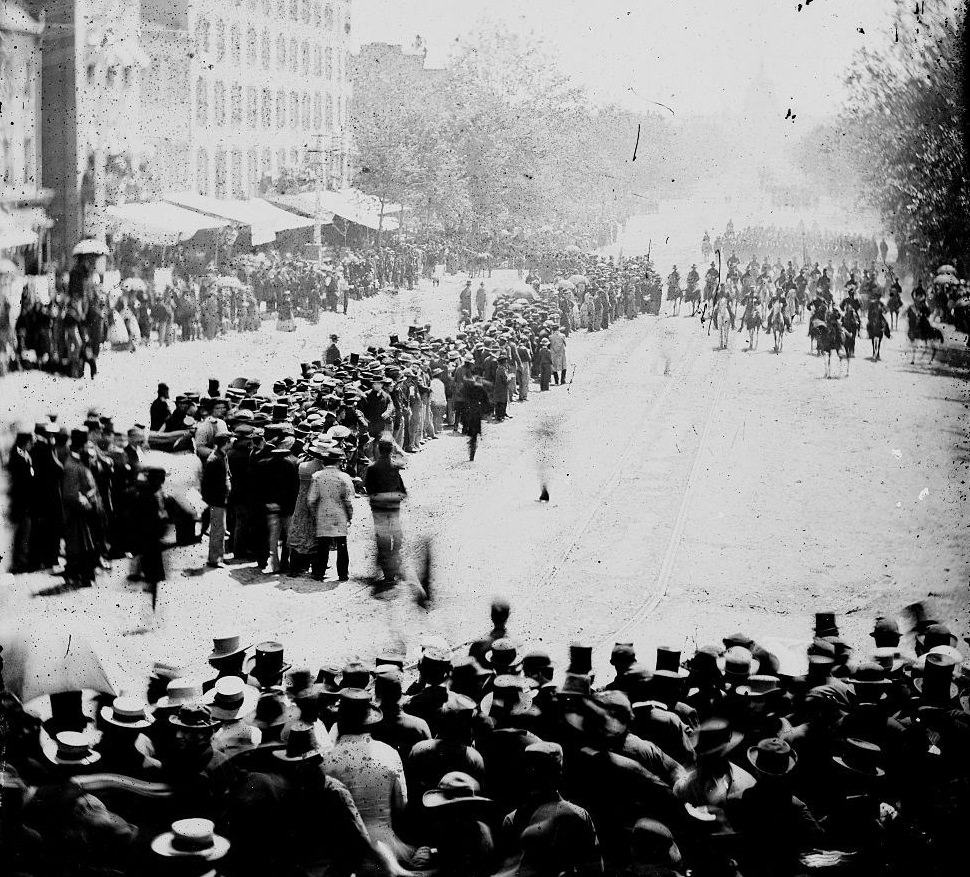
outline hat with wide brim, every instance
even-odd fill
[[[226,838],[214,833],[207,825],[201,832],[189,831],[193,823],[205,824],[208,820],[185,819],[173,823],[172,829],[157,836],[152,840],[150,845],[153,852],[164,857],[176,857],[197,859],[203,861],[215,861],[225,857],[230,848],[230,842]]]
[[[247,684],[238,677],[226,677],[217,681],[215,687],[203,695],[202,703],[209,708],[212,717],[220,721],[231,721],[251,713],[255,710],[260,694],[257,688]],[[241,683],[230,687],[223,687],[228,680]]]
[[[103,721],[116,727],[137,730],[145,729],[151,726],[154,720],[147,710],[145,703],[135,698],[117,697],[111,706],[101,707],[100,716]]]
[[[93,749],[88,735],[81,732],[62,731],[53,737],[41,734],[41,748],[46,758],[53,764],[69,767],[83,767],[91,765],[100,760],[101,754]]]
[[[757,773],[766,776],[784,776],[794,768],[798,761],[796,753],[786,745],[783,752],[780,746],[777,752],[764,750],[760,744],[748,748],[746,755],[749,762]]]
[[[464,808],[471,806],[489,806],[494,803],[492,799],[479,795],[473,784],[468,783],[448,782],[455,774],[446,774],[439,783],[439,787],[425,792],[422,797],[422,804],[429,809],[434,809],[451,806],[460,806]]]
[[[110,251],[105,243],[95,239],[87,238],[82,240],[72,249],[72,256],[87,255],[108,256]]]
[[[734,750],[741,742],[743,738],[743,733],[732,729],[722,720],[713,719],[701,724],[696,733],[694,750],[697,757],[713,757],[725,755]]]

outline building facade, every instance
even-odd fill
[[[188,189],[219,198],[244,198],[258,194],[260,187],[286,170],[315,167],[325,188],[340,188],[348,183],[348,73],[351,20],[351,0],[190,0],[187,19],[191,49],[187,67],[192,104],[188,126],[190,179]]]
[[[44,25],[17,3],[3,0],[0,4],[0,175],[0,251],[39,245],[46,223],[46,217],[41,207],[50,195],[42,189],[41,95],[42,67],[41,42]]]

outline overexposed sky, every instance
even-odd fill
[[[623,103],[633,109],[651,109],[650,101],[661,102],[681,114],[715,113],[739,103],[762,62],[783,107],[815,117],[837,113],[842,97],[841,76],[854,50],[865,42],[889,39],[887,21],[893,0],[812,0],[800,10],[794,0],[353,0],[355,43],[376,41],[409,44],[420,34],[428,48],[428,65],[443,66],[458,37],[467,34],[482,17],[498,20],[522,32],[535,32],[544,38],[563,71],[588,88],[594,96]]]

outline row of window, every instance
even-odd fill
[[[300,45],[294,37],[288,43],[284,35],[278,35],[275,42],[276,68],[282,71],[288,69],[292,72],[302,71],[303,75],[323,75],[328,79],[343,78],[346,72],[346,61],[344,52],[337,53],[336,59],[332,47],[323,48],[319,43],[304,41]],[[269,32],[264,28],[259,38],[255,28],[249,27],[246,32],[245,61],[247,66],[254,68],[259,64],[265,71],[272,67],[273,46]],[[239,67],[243,61],[242,29],[237,25],[231,25],[228,47],[232,64]],[[197,35],[197,50],[208,53],[208,24],[204,19],[199,22],[200,29]],[[222,61],[226,55],[226,41],[219,34],[219,28],[223,26],[220,20],[217,24],[216,59]]]
[[[322,26],[329,30],[341,27],[348,33],[350,32],[350,19],[349,2],[344,11],[335,10],[335,4],[328,2],[324,4],[319,0],[260,0],[247,0],[246,4],[251,12],[260,9],[264,18],[269,19],[283,20],[287,19],[320,28]],[[235,0],[236,7],[243,7],[243,0]]]
[[[274,128],[274,106],[275,110],[275,128],[280,129],[289,128],[296,129],[332,130],[336,122],[342,126],[345,121],[345,107],[342,95],[336,102],[331,94],[286,92],[280,89],[274,94],[270,88],[246,87],[245,92],[245,123],[250,130],[259,127],[266,129]],[[212,111],[210,116],[209,85],[203,77],[198,77],[196,85],[196,122],[200,127],[229,125],[238,128],[242,127],[244,116],[244,88],[240,85],[231,85],[228,90],[228,117],[226,86],[217,80],[212,90]]]
[[[244,198],[255,194],[263,176],[272,176],[286,167],[300,167],[307,157],[301,149],[292,148],[288,151],[282,148],[275,150],[275,167],[274,162],[274,151],[268,147],[259,150],[253,146],[244,154],[241,149],[227,150],[219,146],[214,152],[214,175],[210,160],[210,152],[205,148],[199,148],[196,158],[196,187],[199,194],[212,195],[217,198]],[[340,158],[325,158],[324,175],[340,172]]]

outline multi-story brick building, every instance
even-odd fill
[[[264,179],[277,177],[283,169],[321,163],[326,187],[339,188],[347,184],[348,57],[351,27],[351,0],[189,0],[187,22],[190,44],[187,67],[192,104],[188,132],[191,172],[188,189],[221,199],[253,196]]]

